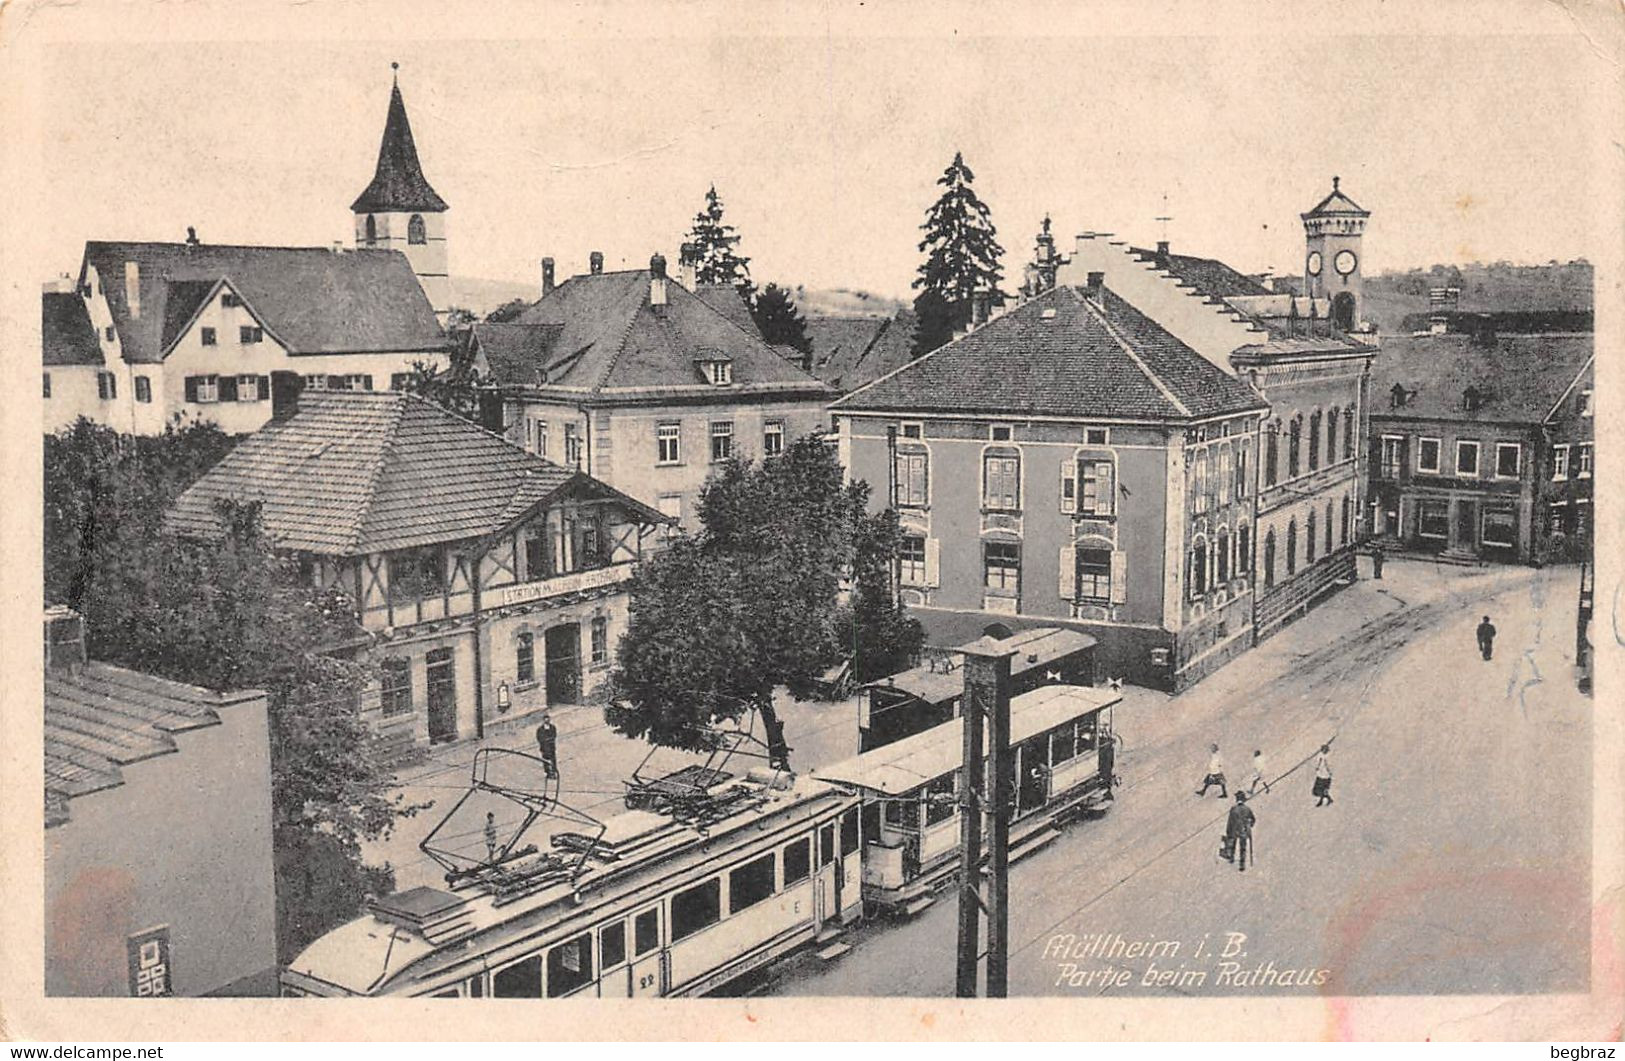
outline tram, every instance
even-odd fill
[[[863,797],[863,894],[870,906],[889,913],[916,914],[934,902],[934,892],[956,871],[959,839],[959,772],[962,760],[963,718],[957,718],[813,773],[816,777],[851,788]],[[1056,839],[1059,824],[1109,801],[1111,780],[1101,765],[1101,742],[1110,741],[1112,708],[1121,698],[1119,693],[1096,687],[1052,684],[1011,699],[1009,763],[1015,780],[1009,839],[1012,863]]]

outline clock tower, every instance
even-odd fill
[[[1362,329],[1363,263],[1362,231],[1370,214],[1340,191],[1340,178],[1333,176],[1331,193],[1311,210],[1301,215],[1306,234],[1305,269],[1306,291],[1311,298],[1330,300],[1330,317],[1344,333]]]

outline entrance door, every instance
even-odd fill
[[[548,628],[545,633],[545,668],[547,701],[550,706],[579,703],[580,697],[580,626],[576,622]]]
[[[1479,546],[1478,529],[1478,502],[1470,500],[1459,500],[1457,504],[1457,524],[1455,530],[1455,539],[1457,545],[1475,549]]]
[[[428,721],[430,743],[436,743],[455,740],[457,736],[455,679],[452,649],[444,648],[431,651],[426,658]]]
[[[660,906],[653,906],[637,914],[632,920],[632,962],[630,968],[630,997],[660,997],[666,993],[668,969],[665,959],[665,950],[661,945]]]
[[[836,824],[832,822],[822,826],[818,831],[819,865],[815,923],[820,925],[827,920],[838,919],[843,906],[842,895],[844,876],[837,862]]]

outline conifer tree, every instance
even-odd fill
[[[1008,296],[1001,290],[1002,272],[999,261],[1004,249],[996,242],[996,232],[988,208],[973,191],[974,175],[958,152],[937,183],[945,190],[931,207],[921,228],[925,235],[918,248],[927,255],[912,286],[921,290],[914,303],[919,321],[915,336],[914,356],[930,352],[949,340],[954,330],[963,328],[970,321],[973,299],[979,294],[987,296],[990,305],[1000,305]]]
[[[772,282],[760,291],[752,308],[752,316],[764,341],[771,345],[790,347],[804,354],[811,353],[812,345],[805,329],[805,321],[798,311],[789,293]]]
[[[696,281],[703,284],[731,284],[748,303],[754,305],[755,291],[749,272],[749,258],[739,254],[736,248],[741,239],[734,228],[723,220],[724,206],[713,184],[706,194],[705,206],[695,217],[688,239],[695,247],[698,254]]]

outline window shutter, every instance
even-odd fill
[[[1076,462],[1070,459],[1065,459],[1060,466],[1060,510],[1064,513],[1075,513],[1078,508],[1078,489],[1077,466]]]
[[[1126,602],[1126,574],[1127,560],[1125,551],[1114,550],[1111,555],[1111,602],[1115,604]]]
[[[927,586],[935,587],[940,585],[940,551],[938,539],[928,537],[925,541],[925,582]]]
[[[218,390],[217,397],[220,402],[233,402],[237,400],[237,378],[233,375],[221,375],[218,380]]]
[[[373,390],[373,378],[371,374],[365,374],[361,376],[362,385],[363,383],[362,389],[369,392]]]
[[[262,375],[258,377],[258,399],[263,401],[270,399],[270,377],[266,375]]]
[[[345,389],[344,377],[340,375],[329,375],[327,378],[327,389],[334,390],[341,390]]]
[[[194,403],[198,402],[198,377],[194,376],[189,376],[184,378],[184,401]]]
[[[1096,464],[1099,486],[1098,513],[1102,515],[1114,515],[1116,503],[1115,466],[1111,461],[1103,461]]]
[[[1072,543],[1059,547],[1059,595],[1063,600],[1071,601],[1077,598],[1077,548]]]

